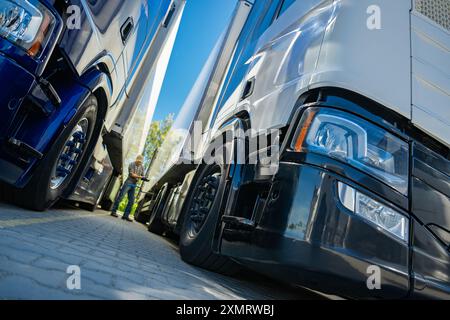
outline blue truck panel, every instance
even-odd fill
[[[103,125],[109,118],[113,122],[124,100],[125,85],[132,74],[140,71],[141,64],[162,21],[168,13],[169,6],[185,2],[173,0],[140,0],[136,1],[106,0],[91,1],[81,0],[56,1],[50,0],[31,0],[26,2],[12,0],[0,4],[10,14],[14,14],[15,10],[23,10],[23,16],[36,15],[40,22],[38,29],[25,26],[30,20],[17,18],[28,32],[36,32],[26,38],[4,36],[0,38],[0,76],[2,83],[0,90],[0,118],[2,122],[0,129],[0,182],[9,186],[18,194],[23,190],[27,193],[31,185],[37,186],[36,180],[46,179],[43,166],[55,166],[54,172],[71,176],[68,180],[79,181],[97,144],[104,132]],[[67,159],[67,154],[61,153],[61,159],[54,154],[67,147],[61,140],[67,135],[72,136],[78,137],[75,143],[68,141],[73,154],[81,154],[80,158]],[[69,132],[83,127],[83,113],[90,109],[94,108],[96,116],[88,116],[90,122],[83,132]],[[60,190],[49,190],[50,198],[55,200],[73,188],[73,182]],[[73,123],[77,117],[81,117],[80,124]],[[117,110],[113,113],[109,112],[112,106]],[[33,43],[23,44],[31,38]],[[82,137],[88,133],[87,141]]]

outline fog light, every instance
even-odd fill
[[[407,217],[393,209],[375,200],[368,196],[363,194],[351,187],[341,182],[338,182],[338,188],[339,198],[342,204],[349,210],[368,221],[406,242],[408,241],[409,221]]]

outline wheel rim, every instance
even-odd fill
[[[210,213],[217,196],[221,178],[221,171],[219,166],[215,167],[201,179],[198,185],[193,198],[191,208],[189,213],[190,225],[189,232],[191,237],[195,237],[200,231]]]
[[[57,189],[70,177],[81,158],[83,154],[84,148],[87,142],[87,135],[89,127],[89,121],[86,117],[79,121],[66,141],[57,161],[52,173],[50,183],[50,188],[54,190]]]

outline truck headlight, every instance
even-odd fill
[[[409,154],[409,144],[381,128],[369,122],[345,112],[332,109],[323,109],[319,111],[307,110],[298,128],[291,147],[298,152],[308,151],[323,154],[347,163],[377,178],[404,195],[407,195],[408,189]]]
[[[407,217],[393,209],[381,203],[345,184],[341,182],[338,182],[338,191],[340,202],[350,211],[381,228],[404,241],[408,242],[409,221]]]
[[[55,23],[55,16],[42,4],[37,0],[0,0],[0,36],[10,41],[25,50],[30,56],[35,57],[42,51],[47,43],[49,36],[53,30]]]

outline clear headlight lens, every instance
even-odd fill
[[[408,186],[409,147],[406,142],[396,137],[385,130],[362,119],[347,113],[330,109],[324,109],[316,113],[310,110],[306,112],[302,119],[292,146],[295,151],[304,151],[320,153],[343,161],[376,177],[403,194],[407,196]]]
[[[49,36],[53,30],[55,22],[55,18],[49,10],[37,0],[0,0],[0,36],[8,40],[27,51],[30,56],[36,56],[42,51],[45,46]]]
[[[363,194],[351,187],[341,182],[338,182],[338,188],[339,198],[342,204],[349,210],[388,232],[404,241],[408,242],[409,221],[407,217],[389,207],[384,205],[368,196]]]

